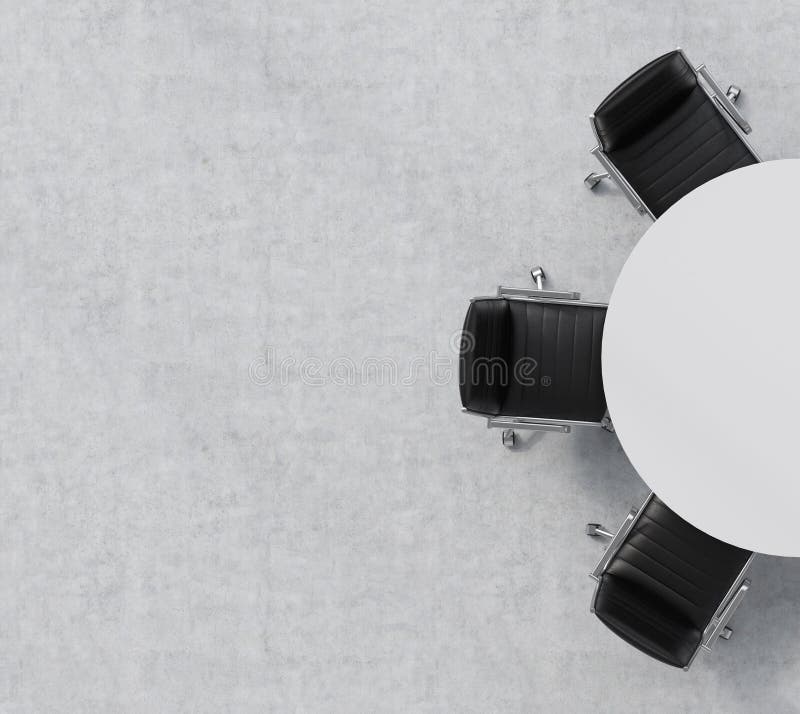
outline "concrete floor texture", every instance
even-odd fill
[[[530,265],[544,264],[552,289],[579,289],[587,299],[606,301],[627,256],[649,226],[610,185],[591,194],[581,182],[594,165],[587,116],[611,88],[648,60],[680,44],[695,63],[706,62],[722,84],[742,85],[741,108],[754,127],[752,141],[766,159],[796,157],[800,140],[799,3],[495,1],[85,0],[0,2],[2,232],[0,270],[1,449],[0,712],[800,712],[800,562],[762,556],[753,567],[751,591],[733,621],[735,635],[684,673],[653,661],[619,640],[589,613],[592,569],[603,547],[582,532],[590,519],[616,526],[647,491],[612,434],[597,430],[523,436],[518,450],[506,450],[481,420],[461,415],[452,345],[471,297],[492,292],[498,284],[528,286]],[[770,267],[757,265],[754,281],[768,286]],[[731,299],[748,299],[732,276]]]

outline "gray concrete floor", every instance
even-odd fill
[[[2,257],[0,261],[2,480],[0,551],[0,709],[4,712],[84,711],[245,712],[612,712],[791,712],[800,710],[800,562],[763,557],[754,568],[751,594],[735,619],[736,636],[685,674],[655,663],[612,636],[587,612],[593,585],[587,576],[602,547],[582,534],[587,519],[615,524],[646,491],[613,437],[599,431],[530,437],[512,454],[482,422],[460,415],[449,339],[460,327],[469,297],[491,291],[498,283],[526,285],[529,265],[544,263],[556,288],[580,289],[586,297],[606,301],[626,257],[648,226],[613,189],[588,193],[580,182],[592,164],[587,115],[613,85],[654,56],[679,44],[725,82],[739,82],[754,142],[766,158],[796,157],[800,133],[800,75],[797,71],[798,2],[598,3],[440,0],[292,2],[6,2],[0,4]],[[434,352],[443,362],[400,384],[371,375],[367,359],[396,360],[401,373]],[[288,357],[297,363],[270,381],[269,366]],[[756,282],[769,285],[769,266],[756,266]]]

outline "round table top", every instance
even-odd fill
[[[696,189],[664,213],[650,228],[629,257],[613,291],[605,324],[602,355],[604,384],[611,418],[621,443],[632,464],[651,489],[681,517],[712,536],[747,549],[775,555],[800,556],[800,351],[800,301],[796,284],[800,270],[800,159],[766,162],[730,172]]]

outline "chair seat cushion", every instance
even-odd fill
[[[594,611],[600,619],[621,636],[658,659],[683,667],[688,661],[685,657],[687,647],[692,653],[699,644],[701,635],[744,567],[752,553],[713,538],[688,523],[671,511],[658,497],[653,496],[603,574]]]
[[[603,387],[601,365],[601,348],[606,308],[577,305],[523,301],[510,301],[511,335],[510,352],[512,363],[516,368],[502,405],[502,413],[506,415],[599,422],[606,413],[606,401]],[[525,367],[529,367],[528,379],[525,379]]]

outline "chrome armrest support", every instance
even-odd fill
[[[648,215],[651,219],[655,220],[654,216],[602,149],[599,144],[589,151],[591,152],[600,163],[636,210],[642,215]],[[593,130],[596,131],[594,120],[594,115],[591,115],[590,120]]]
[[[622,524],[606,549],[598,563],[590,575],[594,579],[598,581],[604,572],[608,565],[622,545],[647,505],[653,497],[655,493],[651,492],[647,497],[641,507],[631,509]]]
[[[611,433],[615,433],[615,429],[611,418],[607,409],[605,414],[601,420],[601,425],[603,429]]]
[[[716,640],[725,628],[744,597],[750,585],[750,580],[746,577],[756,554],[754,552],[748,559],[737,577],[734,581],[715,612],[709,624],[704,631],[701,644],[703,648],[710,650]]]
[[[705,65],[701,64],[695,71],[709,87],[712,91],[715,99],[725,111],[737,124],[745,134],[749,134],[752,130],[750,125],[736,107],[729,99],[727,95],[717,83]]]
[[[732,598],[728,602],[718,619],[712,621],[703,633],[703,637],[701,645],[706,651],[711,651],[715,643],[726,627],[738,607],[741,603],[748,590],[751,583],[749,579],[744,579]]]

